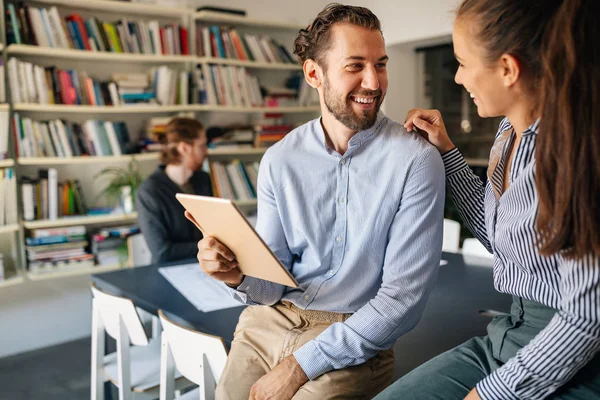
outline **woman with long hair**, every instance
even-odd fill
[[[376,399],[544,399],[600,399],[600,103],[599,1],[594,0],[464,0],[459,6],[453,32],[454,51],[460,65],[454,79],[470,93],[481,117],[507,116],[501,123],[491,151],[486,185],[471,172],[459,150],[451,143],[439,111],[416,109],[409,111],[405,126],[410,131],[415,127],[442,153],[449,190],[467,226],[494,256],[494,282],[497,290],[514,296],[510,315],[497,317],[488,325],[488,336],[475,338],[431,360],[400,379]]]

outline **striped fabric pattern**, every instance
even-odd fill
[[[535,222],[538,200],[534,179],[535,163],[535,143],[538,132],[539,120],[526,130],[513,158],[509,178],[510,187],[498,199],[494,192],[502,193],[506,158],[516,135],[509,121],[505,119],[501,122],[496,141],[500,140],[504,132],[511,131],[511,136],[502,147],[496,168],[488,172],[489,179],[485,187],[479,178],[472,173],[458,149],[454,149],[442,156],[446,168],[447,184],[465,222],[474,234],[494,256],[494,283],[497,290],[538,302],[558,310],[548,326],[513,358],[478,384],[477,389],[481,399],[543,399],[569,380],[600,351],[600,257],[591,255],[581,260],[566,259],[559,255],[544,257],[538,254],[536,246]],[[492,164],[494,157],[493,153],[490,158]]]
[[[246,276],[235,295],[247,304],[273,304],[281,300],[289,301],[301,309],[329,311],[354,314],[344,322],[334,323],[319,336],[296,351],[294,355],[308,377],[313,379],[329,371],[363,363],[381,350],[390,348],[399,336],[409,331],[417,324],[436,279],[441,255],[445,182],[442,160],[436,149],[417,135],[407,133],[403,127],[380,113],[374,126],[353,136],[344,156],[327,146],[320,118],[298,128],[268,150],[261,161],[258,182],[258,207],[257,230],[263,239],[299,282],[299,288],[294,289]]]

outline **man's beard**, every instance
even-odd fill
[[[345,98],[345,103],[340,94],[330,87],[328,79],[325,79],[323,88],[324,90],[324,101],[327,108],[332,115],[349,129],[356,131],[362,131],[370,128],[375,124],[380,107],[383,99],[381,90],[373,91],[364,91],[352,93],[352,95],[374,96],[379,96],[374,99],[376,103],[374,109],[364,110],[358,115],[355,113],[350,103],[353,101],[349,96]]]

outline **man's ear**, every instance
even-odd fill
[[[179,141],[181,142],[177,143],[177,148],[179,155],[188,154],[191,147],[189,144],[183,141]]]
[[[322,81],[323,73],[322,68],[318,65],[316,61],[312,59],[308,59],[304,62],[303,69],[305,78],[307,82],[310,86],[314,88],[318,88],[322,85]]]

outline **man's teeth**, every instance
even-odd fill
[[[475,98],[475,95],[471,93],[469,93],[471,98]]]
[[[358,102],[359,103],[368,104],[374,102],[375,98],[366,98],[354,97],[354,101]]]

